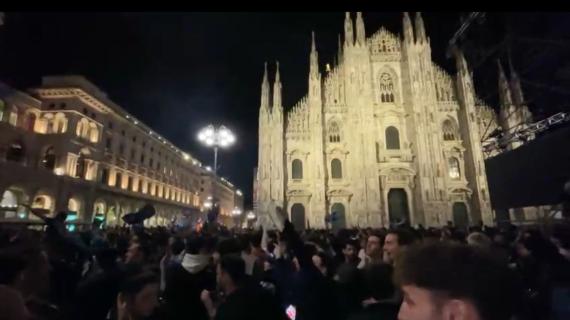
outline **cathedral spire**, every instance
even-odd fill
[[[312,35],[312,41],[310,57],[310,77],[314,77],[318,76],[319,72],[318,59],[318,53],[316,49],[315,34],[313,30]]]
[[[497,60],[498,68],[498,82],[500,102],[502,108],[509,108],[512,104],[512,97],[510,89],[502,66],[500,60]]]
[[[524,97],[521,86],[520,81],[520,79],[513,66],[511,58],[509,53],[508,59],[509,69],[511,79],[510,82],[510,87],[512,94],[513,101],[518,108],[524,104]]]
[[[408,12],[404,12],[403,17],[403,28],[404,40],[408,42],[414,42],[414,36],[413,32],[412,25]]]
[[[343,51],[341,35],[342,34],[338,34],[338,63],[340,64],[342,60],[343,55]]]
[[[269,109],[269,90],[270,92],[268,77],[267,66],[267,62],[265,62],[264,67],[264,72],[262,84],[261,89],[261,102],[260,109],[268,111]]]
[[[419,43],[426,43],[427,41],[424,23],[423,19],[420,12],[416,12],[415,23],[415,29],[416,41]]]
[[[276,70],[275,81],[273,87],[273,107],[274,111],[280,112],[282,109],[282,87],[280,79],[279,62],[280,61],[276,61]]]
[[[354,43],[353,26],[353,22],[350,16],[350,12],[346,12],[345,17],[344,29],[345,35],[345,46],[352,46]]]
[[[365,43],[365,37],[366,39],[365,33],[365,29],[363,20],[362,16],[362,12],[357,12],[356,25],[356,38],[358,45],[363,46]]]
[[[455,46],[454,48],[453,46],[453,52],[455,56],[457,72],[461,74],[468,74],[469,71],[467,62],[463,53],[462,50]]]

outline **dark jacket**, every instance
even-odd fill
[[[211,290],[215,290],[216,278],[214,268],[208,264],[204,265],[199,263],[191,265],[184,264],[191,255],[186,254],[181,264],[177,263],[171,264],[166,271],[166,283],[164,295],[165,304],[163,312],[167,315],[167,319],[188,319],[189,315],[194,319],[209,319],[207,312],[200,299],[200,295],[203,289]]]
[[[287,300],[296,307],[297,313],[296,320],[317,320],[324,319],[331,320],[340,319],[341,317],[333,282],[324,276],[313,264],[311,255],[290,222],[286,220],[283,235],[287,240],[292,252],[299,262],[300,270],[291,275],[284,291],[288,293]]]
[[[284,309],[280,306],[278,301],[268,292],[252,282],[250,282],[227,296],[225,300],[218,308],[215,319],[220,320],[281,320],[287,320]]]
[[[400,305],[395,303],[379,302],[368,306],[361,311],[349,317],[348,320],[397,320],[399,311]]]

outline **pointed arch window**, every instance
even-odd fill
[[[443,122],[442,126],[443,136],[444,141],[453,141],[458,139],[458,133],[456,127],[450,119],[448,119]]]
[[[340,127],[336,121],[332,121],[329,125],[329,142],[333,143],[337,143],[341,141]]]
[[[395,102],[395,89],[394,82],[391,75],[390,74],[385,72],[385,73],[380,74],[379,79],[379,87],[380,101],[383,103],[391,103]]]

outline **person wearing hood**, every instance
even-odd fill
[[[167,268],[165,277],[166,283],[163,297],[165,301],[165,311],[168,319],[186,319],[191,315],[192,319],[208,319],[208,313],[200,299],[200,295],[203,289],[212,290],[216,288],[216,275],[208,253],[205,239],[201,236],[197,235],[193,235],[186,239],[186,251],[182,258],[181,263],[173,263]]]

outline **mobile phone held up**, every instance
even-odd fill
[[[292,305],[289,305],[286,309],[286,313],[288,317],[288,319],[293,320],[297,319],[296,318],[296,307]]]

